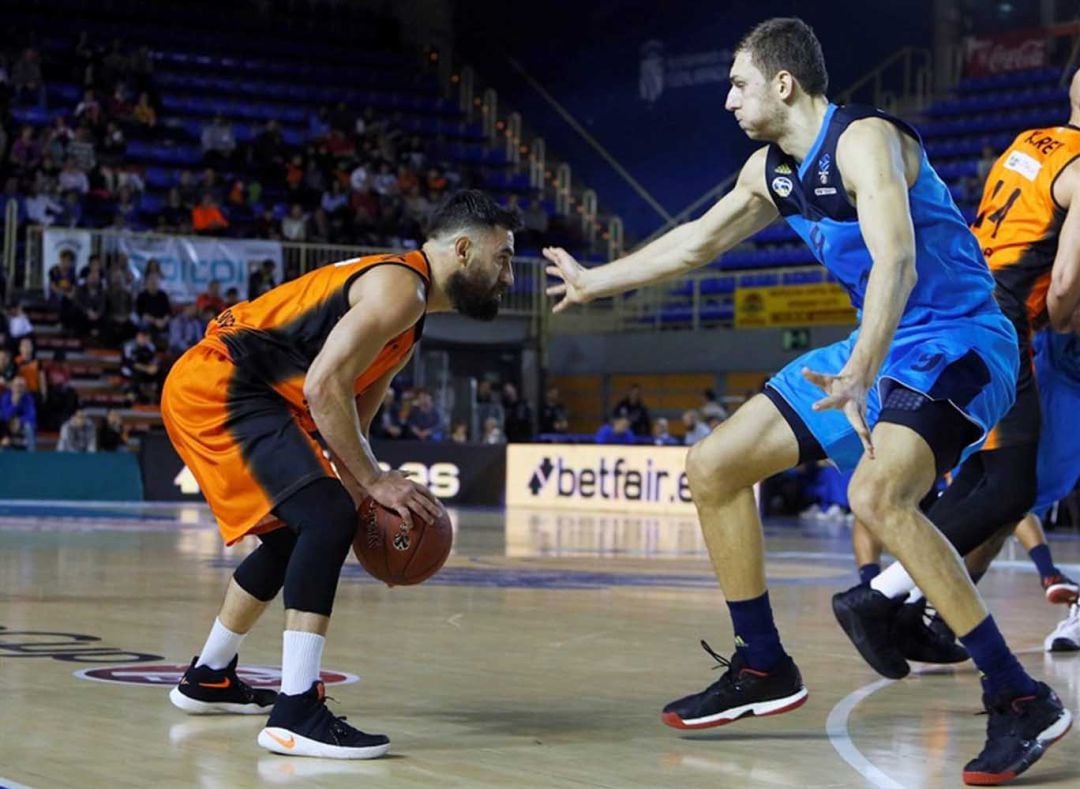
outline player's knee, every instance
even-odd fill
[[[354,502],[342,485],[338,484],[335,488],[327,488],[327,496],[316,513],[314,522],[320,533],[321,538],[333,552],[334,556],[339,553],[344,556],[353,542],[359,523]]]
[[[905,488],[887,475],[870,472],[863,472],[861,467],[852,478],[848,490],[849,505],[853,516],[876,535],[880,524],[889,519],[892,514],[906,507],[917,507],[917,500],[908,495]]]
[[[734,474],[729,473],[724,462],[724,455],[705,448],[705,442],[699,442],[690,449],[686,457],[685,469],[693,500],[699,504],[726,500],[737,491]]]

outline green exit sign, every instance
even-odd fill
[[[786,351],[798,351],[807,349],[810,344],[810,333],[809,329],[803,328],[797,329],[784,329],[782,337],[782,348]]]

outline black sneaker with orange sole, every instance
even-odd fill
[[[1071,727],[1072,717],[1055,693],[1044,683],[1037,682],[1035,694],[1023,697],[994,696],[984,695],[983,704],[989,716],[986,742],[982,752],[964,767],[963,781],[969,785],[999,785],[1011,781],[1032,766],[1050,746],[1066,735]]]
[[[694,730],[721,726],[748,716],[767,716],[781,714],[802,706],[808,698],[808,693],[802,682],[798,669],[790,657],[785,655],[782,661],[769,672],[758,671],[748,666],[738,652],[729,660],[715,653],[703,640],[701,646],[726,670],[721,677],[702,692],[683,697],[665,706],[662,715],[662,722],[674,728]]]
[[[218,714],[265,715],[270,712],[278,695],[276,691],[253,688],[241,680],[236,673],[238,655],[224,669],[213,669],[207,666],[196,666],[198,659],[196,655],[177,686],[170,691],[169,698],[173,705],[191,715]]]

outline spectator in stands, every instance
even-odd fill
[[[165,204],[158,217],[158,229],[168,232],[183,232],[184,227],[190,227],[192,216],[191,210],[184,207],[179,187],[172,187],[167,194]]]
[[[72,228],[81,226],[83,218],[83,213],[82,203],[78,192],[74,191],[65,192],[61,208],[61,212],[55,217],[55,225],[59,227]]]
[[[58,181],[59,188],[64,192],[74,191],[80,195],[84,195],[89,191],[90,185],[86,173],[78,168],[76,161],[72,157],[68,157],[65,162],[63,168],[59,174]]]
[[[497,396],[493,393],[491,381],[485,378],[478,381],[476,395],[476,405],[478,422],[483,425],[488,418],[495,418],[501,429],[505,420],[505,413]]]
[[[652,443],[659,446],[676,445],[680,442],[669,434],[669,424],[667,419],[663,417],[658,417],[653,424],[652,431]]]
[[[87,88],[84,92],[82,100],[76,107],[74,115],[76,121],[87,124],[92,127],[100,127],[104,116],[100,102],[97,99],[93,89]]]
[[[433,167],[428,169],[426,177],[426,186],[431,200],[438,201],[449,186],[446,177],[442,174],[438,168]]]
[[[468,443],[469,439],[468,434],[468,426],[463,420],[455,420],[452,424],[449,440],[453,443],[460,444]]]
[[[149,94],[144,91],[139,94],[138,100],[132,110],[132,114],[135,121],[144,129],[151,130],[155,128],[157,124],[157,112],[150,100]]]
[[[0,395],[0,447],[7,449],[24,449],[28,451],[35,451],[36,447],[37,419],[34,399],[28,392],[27,381],[21,376],[16,376],[9,387]]]
[[[73,300],[73,308],[70,313],[73,323],[70,327],[79,334],[98,337],[102,328],[102,324],[106,311],[106,294],[102,281],[101,267],[90,270],[84,283],[77,286]]]
[[[616,406],[615,412],[628,418],[633,433],[637,436],[649,436],[651,432],[651,421],[649,411],[642,401],[639,384],[631,384],[629,392]]]
[[[372,185],[375,192],[381,197],[395,196],[398,192],[398,181],[389,163],[384,162],[380,165],[378,174],[372,179]]]
[[[690,446],[696,443],[710,434],[710,430],[701,420],[698,411],[694,409],[686,410],[681,418],[685,429],[684,440],[685,445]]]
[[[294,203],[291,207],[288,215],[282,218],[281,225],[281,234],[285,240],[301,242],[306,240],[308,218],[305,213],[303,207],[298,203]]]
[[[396,402],[395,391],[391,388],[387,388],[381,406],[371,425],[371,433],[373,437],[390,440],[402,438],[404,428],[400,416],[400,411]]]
[[[109,272],[109,284],[106,294],[106,313],[103,329],[103,337],[109,345],[118,345],[126,341],[131,337],[135,327],[132,318],[134,307],[134,299],[127,285],[125,267],[113,266]]]
[[[600,444],[633,444],[637,442],[630,428],[629,419],[624,415],[616,414],[611,421],[602,425],[595,435],[595,443]]]
[[[74,138],[74,132],[68,124],[65,116],[61,115],[55,118],[52,125],[44,136],[44,146],[43,153],[49,155],[56,161],[63,161],[67,159],[67,147]]]
[[[16,103],[23,103],[27,96],[43,109],[47,106],[45,86],[38,51],[32,48],[26,48],[12,67],[10,78]]]
[[[265,259],[258,268],[254,268],[249,276],[248,287],[248,299],[252,300],[275,287],[275,273],[276,265],[272,259]]]
[[[169,332],[168,349],[171,354],[177,357],[201,340],[207,326],[200,316],[195,303],[190,303],[183,306],[182,310],[172,318],[169,324]]]
[[[235,287],[231,287],[226,290],[224,299],[226,308],[233,306],[240,301],[238,289]]]
[[[201,198],[197,182],[193,173],[189,170],[183,170],[180,174],[177,188],[180,194],[182,205],[189,210],[194,209]]]
[[[127,143],[125,135],[121,127],[115,121],[109,120],[101,140],[101,156],[102,164],[111,167],[116,167],[121,164],[127,148]]]
[[[84,411],[79,408],[61,427],[59,440],[56,448],[57,452],[73,452],[92,453],[97,451],[97,432],[94,424],[86,415]]]
[[[35,182],[30,185],[28,197],[23,201],[27,219],[31,223],[43,226],[51,226],[63,211],[63,207],[49,194],[43,193],[40,189],[36,178]]]
[[[41,360],[37,359],[35,342],[29,337],[22,337],[18,343],[19,353],[15,360],[18,370],[18,376],[23,378],[27,389],[39,403],[44,401],[48,391],[48,385]]]
[[[7,388],[17,373],[17,368],[10,352],[7,347],[0,347],[0,388]]]
[[[210,163],[217,164],[227,164],[231,159],[236,146],[232,125],[226,121],[222,115],[218,114],[214,117],[213,121],[203,127],[201,135],[201,145],[205,160]]]
[[[34,127],[29,125],[24,125],[21,129],[18,139],[12,144],[9,156],[9,160],[17,174],[26,175],[33,173],[40,164],[43,156],[43,151],[36,138]]]
[[[59,261],[49,269],[48,275],[49,287],[49,302],[55,306],[60,306],[63,301],[72,299],[74,295],[77,281],[77,274],[75,266],[75,253],[70,249],[62,249],[59,255]]]
[[[147,329],[155,341],[168,331],[170,320],[172,316],[172,307],[169,297],[160,287],[160,275],[156,273],[148,273],[145,278],[145,287],[139,293],[135,300],[135,311],[141,327]]]
[[[102,285],[104,286],[106,275],[102,263],[101,255],[97,253],[93,253],[88,256],[87,263],[83,268],[78,271],[77,280],[79,284],[83,284],[92,272],[96,272]]]
[[[75,130],[75,137],[68,147],[68,155],[76,161],[78,167],[86,172],[92,171],[97,164],[95,144],[91,130],[85,126],[81,126]]]
[[[127,383],[127,390],[139,403],[150,403],[155,402],[160,370],[157,360],[156,348],[147,329],[139,327],[134,338],[124,345],[121,371]]]
[[[422,233],[432,209],[432,203],[422,194],[418,184],[414,184],[405,194],[404,201],[404,213],[403,217],[408,227],[407,232],[414,237],[419,237]]]
[[[200,204],[192,209],[191,224],[194,231],[201,234],[214,234],[229,228],[229,223],[216,202],[212,192],[207,191],[203,193]]]
[[[424,441],[442,441],[442,418],[435,406],[432,396],[427,390],[418,390],[416,404],[410,411],[407,420],[408,436],[413,439]]]
[[[565,407],[560,401],[558,388],[550,385],[545,392],[545,399],[540,414],[540,434],[566,434],[568,430],[568,415]]]
[[[501,444],[508,442],[506,436],[495,417],[490,416],[482,422],[482,433],[481,442],[488,445]]]
[[[32,338],[34,331],[34,327],[25,311],[25,306],[22,302],[18,302],[11,307],[7,318],[8,324],[7,332],[12,343],[17,347],[24,338]]]
[[[75,412],[79,405],[79,398],[77,393],[70,384],[71,373],[66,361],[55,361],[47,370],[48,392],[41,405],[39,419],[39,426],[42,430],[55,431]]]
[[[225,309],[225,302],[220,293],[220,281],[215,279],[210,281],[207,286],[207,290],[197,296],[196,303],[196,307],[199,314],[204,316],[209,312],[211,317],[215,316]]]
[[[983,147],[979,158],[976,165],[976,173],[979,184],[984,183],[989,173],[998,157],[998,153],[992,145],[986,143]]]
[[[118,223],[124,227],[131,227],[137,225],[138,221],[137,215],[138,209],[130,189],[124,187],[119,190],[118,198],[115,207],[114,224]]]
[[[6,221],[6,217],[8,204],[13,202],[16,207],[16,222],[21,223],[25,221],[26,217],[24,199],[19,190],[19,183],[17,178],[13,176],[6,179],[3,192],[0,196],[0,221]]]
[[[703,404],[699,410],[702,417],[706,418],[715,417],[722,421],[726,420],[729,416],[727,411],[719,401],[718,397],[715,391],[711,389],[706,389],[703,393]]]
[[[116,409],[111,409],[106,412],[106,419],[99,425],[97,437],[97,445],[99,450],[104,452],[127,451],[129,443],[129,430],[123,421],[121,414]]]
[[[513,383],[505,382],[502,389],[502,405],[504,412],[504,431],[509,442],[527,442],[531,440],[533,434],[531,409],[527,401],[519,397],[517,389]]]

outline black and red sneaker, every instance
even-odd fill
[[[257,743],[271,752],[287,755],[343,759],[368,759],[382,757],[389,750],[389,738],[380,734],[367,734],[349,725],[344,717],[335,716],[327,707],[324,686],[321,681],[315,681],[306,693],[293,695],[280,694],[265,728],[258,734]]]
[[[1048,747],[1064,736],[1071,729],[1072,716],[1052,690],[1043,683],[1037,682],[1035,695],[1013,698],[984,695],[983,702],[989,716],[986,743],[981,753],[964,767],[963,780],[967,785],[998,785],[1010,781],[1024,772],[1044,754]]]
[[[835,594],[832,599],[833,612],[842,628],[865,661],[881,675],[891,679],[901,679],[910,672],[910,667],[897,641],[897,621],[904,605],[901,598],[892,599],[868,586],[858,585],[844,592]]]
[[[969,654],[965,648],[957,642],[954,633],[936,612],[928,616],[926,599],[922,598],[917,603],[904,603],[896,618],[894,634],[899,648],[906,660],[935,664],[950,664],[963,662],[969,660]]]
[[[243,714],[247,715],[268,714],[278,695],[276,691],[253,688],[241,680],[236,673],[238,655],[224,669],[213,669],[207,666],[196,666],[198,658],[196,655],[177,686],[170,691],[169,698],[173,705],[190,714]]]
[[[666,725],[680,729],[702,729],[724,725],[746,716],[761,716],[776,715],[796,709],[806,702],[808,694],[795,663],[787,654],[780,663],[767,673],[750,668],[738,652],[729,660],[723,658],[702,641],[703,648],[726,670],[720,678],[702,692],[684,697],[665,706],[661,718]]]
[[[1076,603],[1080,600],[1080,585],[1061,572],[1041,579],[1044,592],[1047,601],[1053,604],[1063,604],[1070,605]]]

